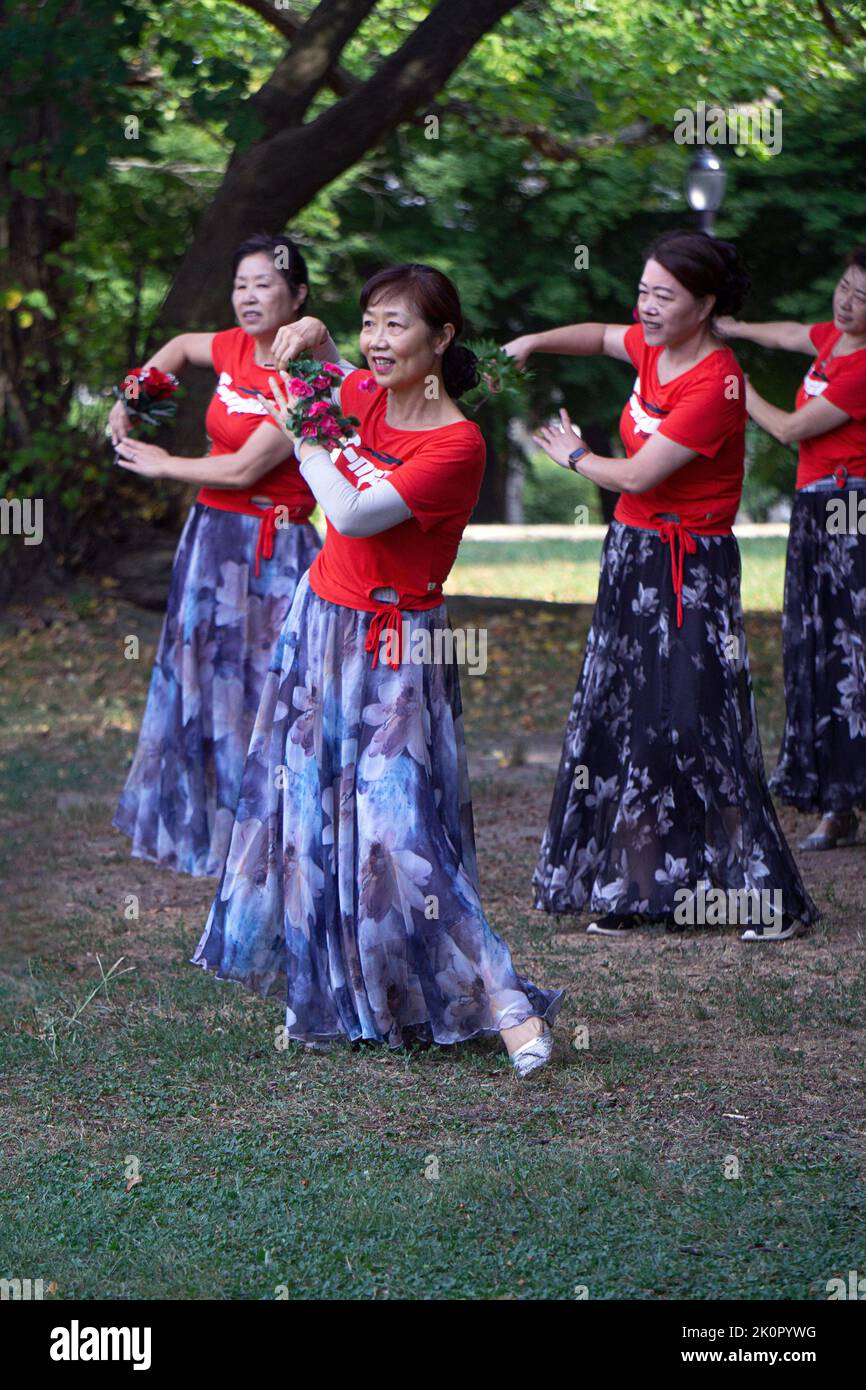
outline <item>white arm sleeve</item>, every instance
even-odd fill
[[[379,479],[363,490],[356,490],[343,477],[325,449],[320,449],[305,457],[300,464],[300,471],[323,510],[329,522],[343,535],[357,538],[371,536],[390,529],[410,518],[412,514],[410,509],[387,479]]]

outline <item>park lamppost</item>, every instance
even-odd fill
[[[687,171],[685,179],[685,192],[690,207],[699,214],[701,229],[713,236],[716,214],[723,200],[726,184],[726,173],[720,158],[702,146],[696,153]]]

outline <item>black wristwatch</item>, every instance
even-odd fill
[[[568,461],[569,467],[574,470],[576,463],[586,454],[590,452],[586,446],[581,445],[569,454]]]

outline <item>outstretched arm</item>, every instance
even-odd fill
[[[719,336],[726,338],[740,338],[765,347],[803,353],[811,356],[815,354],[815,347],[810,337],[808,325],[795,321],[780,321],[761,323],[749,323],[737,320],[730,316],[722,316],[715,320],[714,326]]]
[[[848,421],[851,417],[844,411],[822,397],[815,397],[800,409],[789,413],[769,403],[747,381],[746,394],[746,407],[751,418],[781,443],[788,445],[830,432]]]
[[[522,369],[531,353],[538,352],[566,355],[606,355],[619,360],[630,360],[624,345],[624,339],[629,325],[609,325],[598,323],[583,323],[560,327],[539,333],[524,335],[505,344],[504,349]]]

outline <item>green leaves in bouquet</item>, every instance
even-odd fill
[[[331,399],[331,390],[343,379],[344,373],[336,364],[305,357],[288,362],[282,372],[283,382],[295,400],[286,417],[285,425],[296,439],[321,444],[330,449],[338,445],[341,439],[354,433],[359,422],[353,417],[343,415]]]
[[[480,383],[461,398],[461,404],[475,411],[484,403],[503,406],[510,414],[526,413],[529,408],[529,386],[533,378],[532,369],[520,370],[514,360],[493,339],[480,339],[465,344],[478,358],[477,368],[480,376]]]

